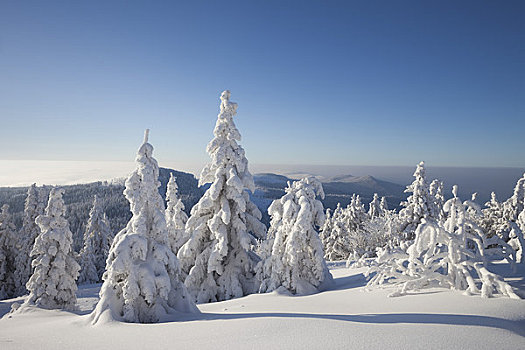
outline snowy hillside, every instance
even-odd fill
[[[21,299],[3,300],[0,304],[1,314],[6,314],[0,321],[0,343],[2,349],[101,349],[109,346],[113,349],[140,349],[150,345],[160,349],[186,348],[191,349],[430,349],[522,349],[525,342],[525,301],[506,298],[483,299],[478,296],[466,296],[459,292],[437,288],[397,298],[388,298],[389,289],[364,290],[365,280],[363,273],[366,268],[346,269],[343,263],[331,263],[330,268],[335,280],[335,286],[331,290],[310,296],[295,297],[276,294],[256,294],[227,301],[198,305],[203,314],[161,322],[157,324],[137,324],[117,323],[101,326],[90,326],[87,315],[97,302],[99,285],[81,286],[78,292],[79,312],[69,312],[54,310],[30,309],[21,314],[11,316],[7,313],[12,303]],[[518,273],[510,274],[507,264],[491,265],[499,273],[506,272],[506,280],[516,287],[520,287],[522,296],[525,290],[523,265]]]

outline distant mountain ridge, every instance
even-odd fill
[[[325,208],[330,208],[334,209],[339,202],[343,206],[348,205],[351,199],[352,194],[356,193],[360,195],[362,201],[368,210],[368,203],[372,200],[374,193],[386,197],[390,209],[399,208],[401,201],[406,199],[405,186],[382,180],[377,179],[371,175],[361,176],[354,176],[347,174],[330,177],[315,176],[322,182],[326,198],[322,201]],[[292,182],[296,180],[283,175],[268,173],[260,173],[254,175],[254,180],[256,187],[255,193],[250,196],[263,213],[263,221],[268,224],[269,218],[266,212],[268,207],[272,201],[282,196],[286,187],[288,182]],[[296,179],[298,174],[291,174]],[[309,174],[300,174],[306,176]]]

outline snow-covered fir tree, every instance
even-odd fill
[[[519,179],[516,184],[514,189],[513,194],[503,205],[503,216],[506,221],[517,222],[519,214],[524,210],[525,190],[525,172],[522,178]]]
[[[486,238],[490,238],[497,235],[501,238],[502,232],[505,228],[506,224],[505,220],[503,216],[503,205],[497,199],[496,195],[493,191],[491,194],[491,199],[485,203],[485,209],[482,210],[483,214],[482,227],[484,230]]]
[[[49,309],[59,308],[64,309],[74,309],[76,302],[76,292],[77,288],[76,281],[80,267],[73,257],[72,246],[72,235],[67,221],[64,217],[65,209],[63,198],[63,189],[53,188],[49,196],[49,201],[44,214],[37,217],[36,222],[41,231],[35,240],[31,255],[35,259],[31,262],[34,271],[26,286],[30,293],[26,304],[33,305]]]
[[[79,276],[77,281],[79,285],[84,284],[91,284],[99,282],[99,277],[97,271],[95,262],[95,258],[93,248],[89,241],[85,241],[84,246],[78,256],[77,260],[80,266]]]
[[[372,200],[369,204],[369,208],[368,213],[369,218],[373,218],[382,215],[382,211],[381,204],[379,197],[377,193],[374,193],[373,199]]]
[[[350,253],[348,226],[346,220],[345,211],[338,202],[338,205],[334,211],[333,215],[329,218],[327,218],[325,223],[321,232],[321,236],[325,252],[325,258],[330,261],[334,261],[346,259]]]
[[[271,217],[267,249],[262,260],[257,267],[258,271],[257,277],[261,281],[260,292],[269,292],[280,288],[284,288],[293,294],[310,294],[322,290],[331,283],[332,277],[326,265],[323,252],[323,246],[316,229],[324,224],[324,210],[322,204],[316,197],[325,198],[321,183],[313,177],[308,177],[287,186],[284,197],[272,202],[268,210]]]
[[[404,193],[411,193],[406,202],[401,203],[404,207],[399,213],[399,215],[401,226],[400,228],[407,240],[413,239],[415,230],[423,218],[426,219],[438,219],[439,215],[434,209],[434,198],[431,197],[428,184],[426,178],[424,162],[420,162],[417,167],[413,175],[415,179],[412,184],[408,185]]]
[[[525,237],[524,230],[520,227],[522,226],[512,222],[510,224],[511,231],[510,229],[509,239],[508,245],[514,249],[516,253],[515,261],[518,263],[525,264]],[[522,213],[525,213],[523,210]]]
[[[186,234],[185,227],[188,217],[184,211],[185,207],[182,201],[178,196],[178,188],[175,176],[171,172],[167,188],[166,196],[167,206],[165,213],[169,237],[172,250],[176,254],[182,245],[187,241],[188,237]]]
[[[0,210],[0,299],[10,298],[15,295],[15,277],[14,273],[15,269],[15,257],[17,253],[15,248],[16,236],[16,228],[13,223],[11,214],[9,212],[9,205],[4,204]]]
[[[443,188],[444,186],[442,181],[436,179],[431,182],[429,187],[429,191],[431,199],[433,199],[433,207],[431,211],[435,213],[436,217],[439,221],[445,221],[445,215],[443,211],[443,208],[445,201],[443,193]]]
[[[106,262],[113,238],[108,221],[99,201],[95,195],[84,235],[84,245],[80,254],[81,269],[79,279],[79,283],[97,283],[101,281],[106,266]]]
[[[32,184],[28,189],[26,200],[25,199],[23,222],[19,237],[19,248],[15,258],[15,263],[16,267],[15,274],[15,283],[16,295],[22,295],[27,292],[26,285],[32,273],[31,260],[30,254],[36,238],[40,233],[40,229],[36,223],[36,218],[40,215],[44,214],[45,206],[42,196],[39,196],[39,191],[36,186],[36,184]]]
[[[160,184],[158,180],[159,170],[157,162],[153,157],[153,147],[148,141],[149,130],[146,130],[144,141],[136,155],[136,168],[126,180],[124,194],[130,204],[132,217],[126,227],[117,234],[111,247],[107,261],[106,271],[103,277],[104,282],[100,291],[100,299],[91,316],[93,323],[110,320],[146,323],[157,322],[167,315],[177,312],[199,312],[180,279],[180,271],[178,259],[170,248],[167,228],[164,213],[164,202],[158,190]]]
[[[381,212],[383,212],[383,213],[388,211],[389,209],[388,204],[386,198],[386,197],[383,196],[381,199],[380,206]]]
[[[178,254],[183,270],[187,275],[184,283],[197,302],[201,303],[225,300],[246,295],[257,290],[253,271],[259,258],[250,250],[256,245],[256,238],[265,238],[266,228],[261,222],[261,213],[257,207],[250,199],[248,191],[254,192],[254,183],[243,148],[236,143],[242,138],[233,120],[238,105],[230,101],[230,91],[224,91],[221,95],[220,111],[214,131],[214,137],[208,145],[207,151],[212,160],[203,170],[200,177],[200,185],[211,183],[210,187],[196,205],[192,208],[190,217],[185,227],[191,238],[180,248]]]
[[[365,225],[370,219],[361,200],[359,195],[353,194],[352,199],[345,211],[345,222],[348,234],[348,248],[350,252],[355,252],[360,255],[363,255],[367,250],[366,236],[364,234],[364,229]],[[345,259],[349,256],[347,255]]]
[[[484,297],[489,297],[496,293],[519,299],[510,286],[499,276],[488,271],[485,266],[484,252],[482,238],[482,230],[473,222],[468,219],[466,202],[462,203],[457,196],[457,187],[454,186],[453,193],[454,197],[445,203],[444,210],[449,215],[444,226],[433,218],[423,219],[416,229],[414,241],[406,251],[399,249],[384,249],[379,252],[376,262],[369,270],[367,274],[375,273],[368,283],[369,287],[380,284],[389,283],[400,286],[398,290],[391,295],[395,296],[405,294],[411,290],[418,290],[434,286],[440,286],[464,291],[468,294],[480,294]],[[475,282],[476,275],[480,277],[481,289]],[[474,243],[472,247],[467,246],[469,241]]]

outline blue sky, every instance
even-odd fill
[[[212,136],[221,90],[231,89],[233,101],[239,102],[237,125],[243,137],[242,143],[251,164],[416,165],[421,159],[434,166],[525,166],[525,1],[138,1],[3,1],[0,8],[0,107],[2,159],[89,160],[132,160],[145,128],[151,128],[151,139],[158,161],[184,170],[186,164],[203,164],[208,158],[204,149]]]

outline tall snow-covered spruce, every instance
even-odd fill
[[[308,177],[289,185],[286,189],[286,194],[281,198],[272,202],[268,210],[272,218],[267,242],[262,260],[257,267],[258,272],[257,277],[261,281],[260,292],[268,292],[284,288],[293,294],[311,294],[322,290],[330,285],[332,278],[324,259],[323,245],[316,229],[324,224],[325,217],[322,203],[316,197],[325,198],[321,183],[313,177]]]
[[[144,142],[139,149],[136,158],[137,169],[126,179],[124,194],[130,205],[132,216],[126,227],[117,234],[111,247],[100,293],[100,299],[91,316],[93,323],[114,320],[130,322],[150,323],[157,322],[170,314],[178,312],[199,312],[179,278],[180,269],[177,258],[169,246],[168,232],[164,214],[164,203],[158,191],[160,184],[158,180],[159,170],[157,162],[153,157],[153,147],[148,142],[148,130],[146,130]]]
[[[182,245],[186,242],[188,238],[186,234],[185,227],[188,217],[184,211],[185,207],[182,201],[178,196],[178,187],[175,176],[170,172],[170,178],[167,187],[166,195],[167,207],[165,213],[169,237],[172,250],[176,254]]]
[[[196,301],[200,303],[219,301],[239,297],[255,292],[257,288],[254,270],[258,258],[251,250],[256,244],[256,238],[265,238],[266,228],[261,222],[261,213],[255,204],[251,202],[248,191],[254,192],[254,181],[249,171],[244,149],[237,142],[242,138],[233,120],[238,105],[230,101],[230,91],[224,91],[221,95],[220,111],[214,131],[214,137],[208,145],[207,151],[212,161],[202,170],[199,185],[212,184],[192,210],[186,226],[186,231],[191,235],[189,239],[180,249],[178,254],[183,270],[187,274],[185,285]]]
[[[76,304],[76,294],[77,288],[76,281],[80,267],[73,257],[72,246],[72,236],[68,222],[64,217],[65,207],[63,199],[63,189],[53,187],[49,196],[49,201],[44,214],[37,217],[36,222],[41,231],[35,240],[34,246],[31,252],[33,258],[32,265],[34,271],[26,286],[30,293],[26,305],[34,305],[49,309],[74,309]]]

